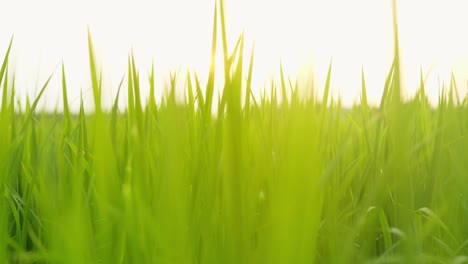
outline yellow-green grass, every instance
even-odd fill
[[[47,81],[36,98],[20,106],[16,103],[14,79],[9,78],[8,58],[11,42],[0,70],[1,99],[0,124],[0,263],[463,263],[468,262],[468,128],[468,101],[458,97],[454,84],[447,87],[440,95],[437,107],[433,108],[427,102],[422,77],[419,91],[414,98],[404,101],[400,97],[398,34],[395,21],[395,57],[386,81],[380,106],[375,108],[368,106],[364,73],[362,77],[362,93],[360,105],[347,109],[329,96],[332,68],[331,64],[322,98],[299,96],[299,86],[288,81],[280,70],[281,82],[273,87],[270,95],[254,98],[250,89],[255,57],[252,53],[245,62],[242,35],[232,53],[227,47],[223,3],[219,0],[215,9],[211,66],[206,86],[202,87],[195,73],[188,73],[184,102],[177,102],[175,92],[177,78],[173,75],[171,85],[160,104],[155,101],[154,70],[149,74],[150,96],[146,101],[140,94],[140,75],[133,56],[129,56],[127,82],[122,82],[114,105],[110,110],[101,108],[101,74],[96,65],[92,41],[89,35],[90,73],[95,106],[93,114],[85,114],[82,100],[79,114],[70,113],[68,104],[66,74],[62,66],[63,111],[50,114],[35,109],[47,85]],[[224,61],[224,86],[219,95],[215,94],[215,58],[219,29]],[[117,106],[119,94],[127,92],[127,110],[121,111]]]

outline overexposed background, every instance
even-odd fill
[[[60,63],[65,62],[71,104],[73,109],[78,109],[80,90],[89,101],[92,95],[90,87],[87,48],[87,25],[91,30],[99,64],[103,71],[105,95],[104,101],[110,102],[120,80],[126,72],[128,54],[133,47],[144,84],[153,59],[156,67],[158,95],[162,92],[169,70],[179,70],[184,77],[187,69],[196,70],[205,84],[210,60],[214,0],[41,0],[1,0],[2,14],[0,18],[0,57],[4,55],[10,38],[14,33],[14,42],[9,73],[15,72],[18,97],[24,99],[27,93],[32,96],[54,70],[56,75],[47,92],[42,105],[49,109],[60,108]],[[365,69],[369,99],[375,103],[379,102],[385,78],[391,64],[393,49],[392,35],[391,0],[225,0],[229,46],[232,50],[239,35],[245,31],[246,65],[255,39],[254,87],[256,95],[272,76],[279,76],[280,60],[287,75],[313,80],[318,89],[322,89],[330,59],[333,58],[332,88],[335,95],[341,94],[346,105],[359,101],[361,68]],[[466,31],[468,21],[466,0],[400,0],[398,6],[400,38],[405,95],[410,97],[418,87],[420,69],[425,74],[431,70],[426,84],[432,100],[436,100],[441,81],[449,81],[451,72],[455,72],[462,95],[466,93],[468,74],[468,39]],[[223,72],[219,55],[218,74]],[[223,49],[219,44],[218,49],[220,56]]]

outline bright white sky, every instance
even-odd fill
[[[196,69],[205,83],[210,57],[214,0],[67,0],[17,0],[13,1],[3,0],[0,21],[0,56],[3,57],[11,35],[15,36],[11,65],[16,74],[19,98],[28,94],[33,95],[50,73],[57,69],[56,76],[44,100],[48,108],[55,108],[60,94],[60,77],[58,65],[64,60],[68,77],[72,107],[77,110],[80,88],[87,98],[91,100],[87,51],[87,24],[91,30],[104,76],[105,88],[109,94],[115,93],[119,81],[126,72],[127,55],[132,46],[144,80],[154,58],[160,92],[162,88],[165,74],[180,67],[184,76],[187,68]],[[316,84],[322,89],[329,61],[333,57],[332,87],[335,94],[341,94],[345,103],[350,104],[359,99],[361,66],[365,70],[369,96],[374,103],[380,100],[385,77],[390,67],[393,49],[392,40],[391,0],[225,0],[230,49],[234,46],[237,37],[244,29],[246,37],[246,59],[250,54],[251,46],[255,39],[254,85],[257,92],[273,76],[279,76],[280,59],[287,74],[303,76],[313,73]],[[435,99],[438,92],[438,78],[449,81],[450,71],[454,71],[464,95],[468,75],[468,36],[466,32],[468,4],[466,0],[400,0],[398,5],[404,81],[407,95],[413,94],[418,85],[420,68],[425,73],[432,67],[432,71],[427,83],[430,95]]]

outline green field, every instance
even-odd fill
[[[188,73],[182,103],[176,95],[177,78],[174,74],[161,103],[156,103],[154,70],[149,76],[140,75],[133,56],[129,56],[128,71],[111,110],[101,106],[101,75],[96,65],[92,41],[89,35],[89,63],[94,99],[94,113],[84,113],[82,99],[79,114],[69,111],[65,65],[62,69],[63,111],[48,113],[36,108],[48,84],[48,80],[36,97],[19,104],[16,98],[14,81],[8,60],[11,42],[0,71],[1,101],[0,122],[0,263],[455,263],[468,263],[468,100],[457,93],[454,80],[441,90],[437,106],[431,106],[426,98],[423,77],[417,95],[407,100],[402,100],[397,26],[395,21],[395,56],[384,86],[384,90],[379,107],[368,106],[363,72],[361,103],[351,108],[342,107],[340,99],[329,96],[333,69],[330,65],[323,96],[303,96],[299,91],[303,89],[279,72],[280,81],[256,99],[250,85],[254,69],[254,54],[243,54],[243,35],[233,50],[227,48],[223,4],[219,1],[214,15],[211,69],[206,84],[201,83],[195,73]],[[224,53],[224,73],[214,73],[216,48]],[[149,98],[141,98],[140,83],[149,80],[151,90]],[[220,94],[215,93],[215,75],[224,77]],[[129,99],[125,110],[117,107],[118,98],[124,95]]]

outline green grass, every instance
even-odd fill
[[[245,55],[243,35],[231,53],[227,46],[223,2],[218,0],[214,15],[212,58],[207,84],[204,88],[195,73],[188,73],[184,102],[180,103],[176,97],[177,76],[172,75],[170,86],[161,103],[155,101],[154,70],[142,79],[150,82],[150,95],[146,102],[140,95],[140,74],[133,56],[129,56],[126,80],[121,82],[112,109],[101,107],[101,73],[96,65],[93,44],[89,35],[89,65],[95,110],[93,114],[85,114],[82,100],[79,114],[70,113],[68,103],[66,70],[62,67],[63,111],[50,114],[35,109],[48,84],[47,80],[37,97],[21,106],[16,103],[14,79],[8,66],[9,47],[0,70],[1,101],[0,116],[0,263],[468,263],[468,111],[468,101],[459,97],[454,83],[444,89],[435,108],[427,102],[422,77],[420,91],[412,98],[403,102],[400,95],[398,34],[395,21],[395,57],[385,85],[380,106],[375,108],[368,105],[363,71],[361,104],[346,110],[339,100],[329,95],[333,69],[331,63],[322,97],[300,97],[298,85],[287,81],[281,69],[281,82],[273,87],[269,96],[253,97],[251,83],[255,63],[253,54]],[[224,86],[219,95],[215,93],[215,53],[220,44],[224,52]],[[116,104],[127,87],[127,110],[120,110]],[[219,30],[221,43],[217,43]]]

